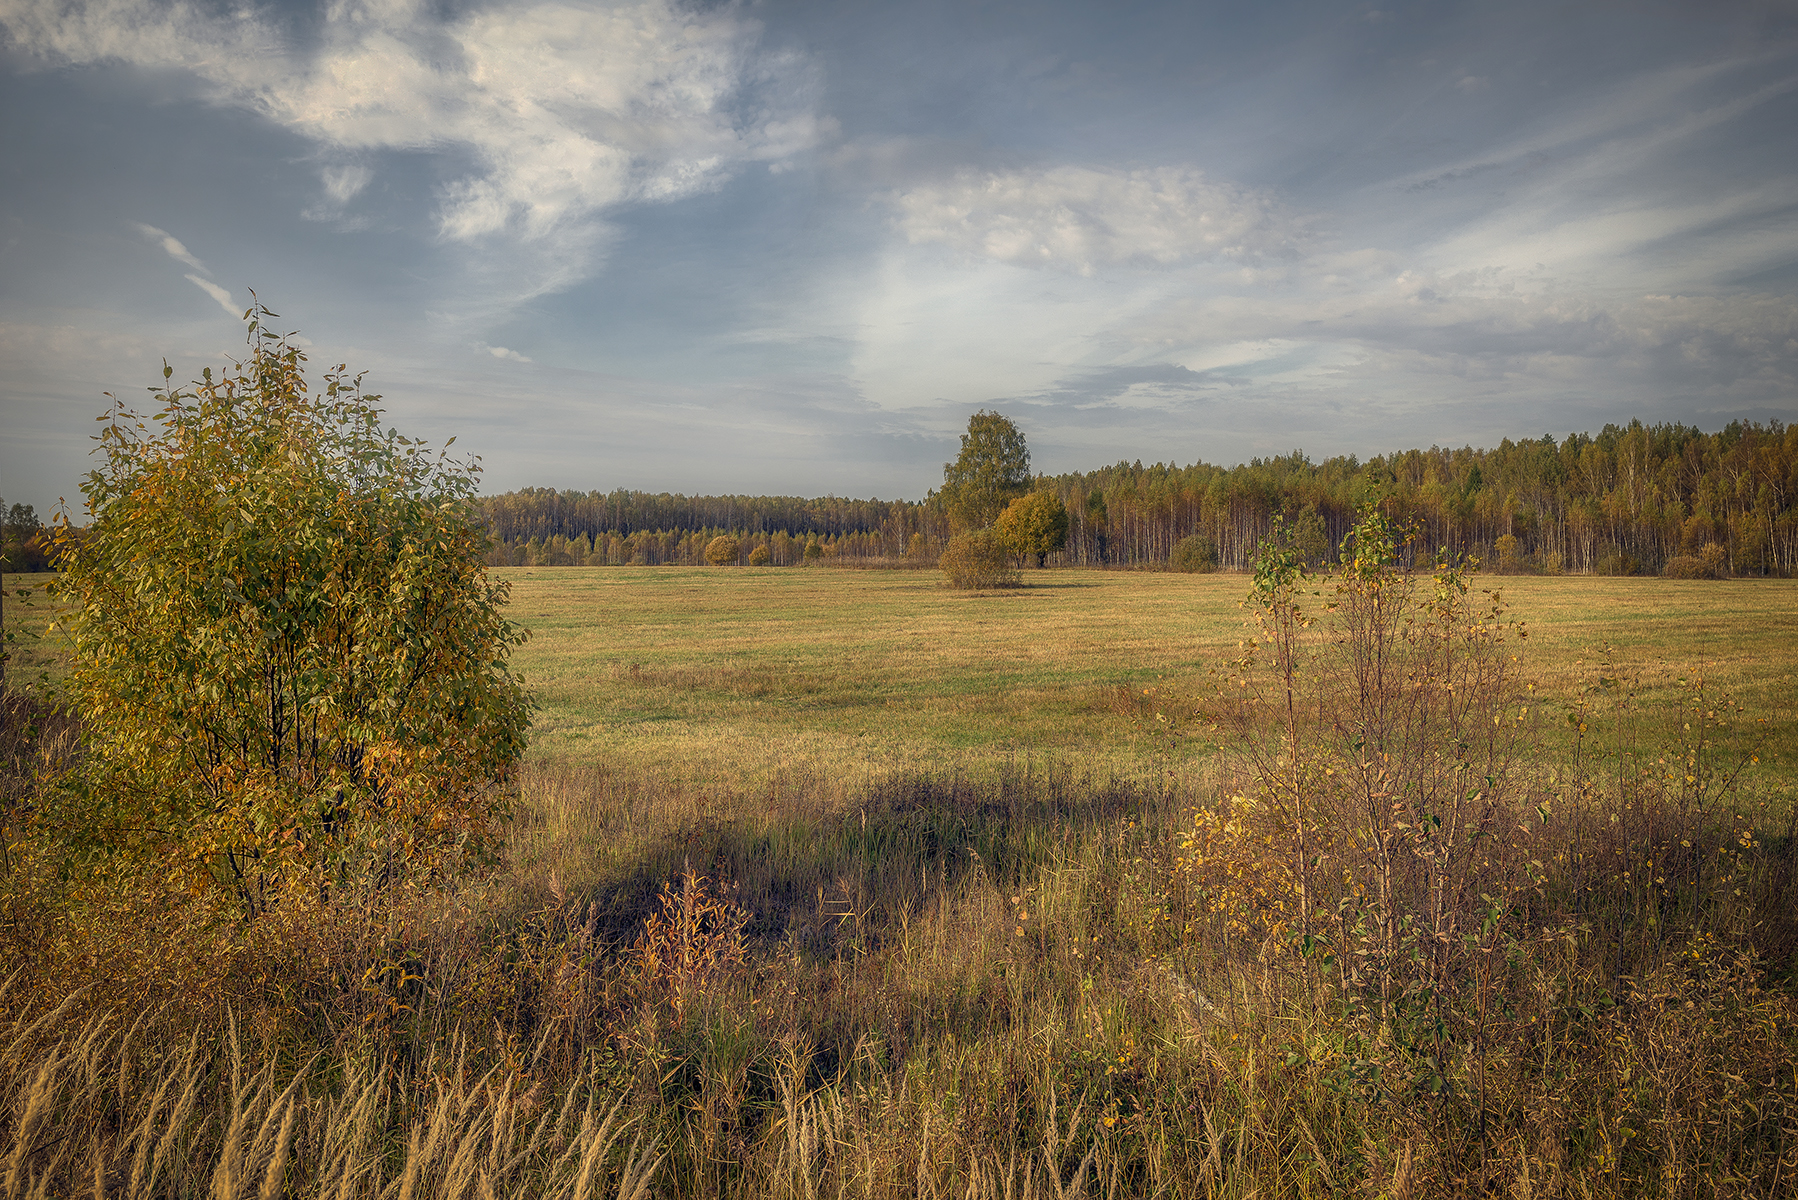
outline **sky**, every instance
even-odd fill
[[[1798,421],[1798,0],[1686,3],[937,3],[333,0],[325,4],[142,0],[0,0],[0,496],[48,510],[78,496],[105,393],[143,398],[166,360],[182,379],[241,355],[250,289],[308,342],[313,367],[363,370],[396,428],[480,455],[487,492],[524,487],[919,498],[938,483],[970,413],[999,410],[1025,431],[1037,472],[1088,470],[1122,460],[1231,463],[1300,449],[1314,459],[1592,431],[1612,422]]]

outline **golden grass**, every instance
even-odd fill
[[[799,766],[870,780],[912,768],[990,770],[1021,756],[1066,757],[1087,768],[1144,780],[1187,770],[1215,744],[1195,715],[1208,695],[1207,673],[1232,658],[1249,629],[1240,604],[1250,587],[1247,577],[1059,570],[1026,573],[1023,590],[973,595],[948,591],[934,574],[796,569],[510,569],[497,572],[514,584],[512,617],[533,633],[514,661],[543,705],[532,740],[536,757],[653,770],[694,782],[763,778]],[[1553,704],[1565,707],[1601,679],[1640,676],[1648,699],[1666,700],[1676,679],[1696,673],[1768,722],[1768,764],[1785,780],[1798,753],[1798,692],[1786,682],[1798,665],[1798,582],[1568,577],[1485,577],[1529,629],[1523,663]],[[1173,718],[1173,739],[1156,714]]]
[[[367,1046],[291,1065],[271,1046],[244,1046],[234,1026],[220,1035],[158,1046],[139,1029],[98,1017],[70,1026],[61,1011],[8,1029],[0,1097],[11,1117],[0,1175],[0,1196],[20,1200],[81,1195],[126,1200],[197,1196],[221,1200],[270,1200],[293,1195],[388,1200],[492,1200],[495,1196],[577,1200],[644,1200],[662,1163],[620,1103],[601,1108],[583,1079],[553,1095],[522,1093],[515,1075],[494,1068],[475,1076],[453,1046],[407,1071],[393,1072]]]
[[[697,783],[767,778],[788,769],[820,769],[865,781],[916,768],[990,770],[1021,757],[1070,757],[1084,769],[1150,779],[1209,754],[1215,741],[1193,716],[1207,697],[1207,672],[1230,660],[1250,630],[1240,604],[1250,588],[1246,576],[1072,570],[1026,571],[1024,589],[974,595],[945,589],[937,572],[772,568],[499,568],[514,587],[510,616],[533,634],[513,660],[542,705],[533,735],[533,757],[657,772]],[[1798,581],[1485,576],[1529,630],[1523,664],[1552,703],[1565,707],[1603,678],[1639,678],[1649,700],[1667,700],[1675,680],[1696,675],[1744,702],[1749,717],[1767,721],[1769,775],[1789,784],[1798,762]],[[29,606],[9,596],[5,627],[14,634],[8,680],[15,689],[64,676],[64,660],[49,626],[57,607],[43,590],[51,575],[10,575],[5,586],[30,590]],[[1171,742],[1156,713],[1175,719]]]

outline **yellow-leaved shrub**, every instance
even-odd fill
[[[62,790],[43,829],[57,835],[78,877],[154,876],[144,895],[190,894],[243,921],[295,897],[318,899],[343,886],[375,890],[436,871],[447,857],[483,847],[506,806],[528,721],[528,700],[506,657],[521,635],[501,615],[506,588],[485,575],[488,538],[473,509],[476,468],[381,426],[377,400],[339,366],[315,393],[305,378],[300,346],[265,327],[271,312],[251,310],[247,359],[220,378],[156,390],[150,415],[115,402],[98,437],[105,461],[85,481],[86,525],[62,522],[57,540],[72,662],[70,693],[88,744],[80,778]]]

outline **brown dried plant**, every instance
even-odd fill
[[[735,886],[694,872],[689,865],[678,882],[666,884],[661,891],[658,910],[645,919],[635,950],[642,983],[665,994],[677,1017],[683,1017],[689,1004],[707,989],[713,980],[742,965],[746,949],[744,931],[751,917],[734,899]]]

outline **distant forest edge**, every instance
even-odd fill
[[[1679,424],[1645,425],[1638,421],[1589,434],[1502,443],[1496,448],[1411,450],[1361,461],[1351,455],[1314,464],[1301,452],[1231,466],[1124,463],[1084,473],[1037,477],[1037,487],[1056,491],[1069,513],[1069,534],[1061,563],[1150,568],[1167,564],[1176,545],[1191,536],[1209,540],[1220,567],[1242,569],[1279,518],[1314,562],[1328,558],[1350,528],[1357,508],[1377,499],[1396,520],[1416,523],[1421,551],[1449,550],[1478,555],[1494,570],[1548,572],[1792,575],[1798,566],[1798,425],[1734,422],[1715,434]],[[740,558],[784,566],[822,560],[841,565],[930,565],[951,531],[946,508],[935,491],[921,501],[761,496],[693,496],[620,490],[607,493],[531,488],[482,499],[486,522],[498,541],[489,559],[493,565],[704,565],[706,548],[718,535],[738,538]]]

